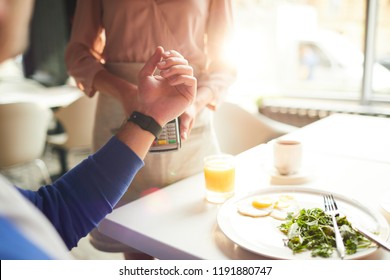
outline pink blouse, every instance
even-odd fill
[[[104,62],[145,62],[152,54],[157,46],[162,45],[166,50],[174,49],[180,52],[196,70],[198,81],[198,86],[208,86],[213,92],[217,101],[220,96],[235,79],[235,71],[223,58],[223,48],[233,29],[232,5],[230,0],[79,0],[76,9],[71,38],[66,51],[66,61],[70,76],[74,77],[79,87],[87,94],[91,96],[95,93],[92,84],[95,74],[104,68]]]

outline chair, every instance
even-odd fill
[[[269,141],[283,135],[296,129],[295,127],[272,120],[257,112],[253,112],[235,103],[226,101],[225,100],[217,109],[214,115],[213,123],[222,152],[235,155],[255,146]]]
[[[92,138],[94,121],[97,102],[97,97],[96,95],[92,98],[83,95],[77,100],[65,107],[59,108],[54,114],[57,120],[63,128],[63,133],[48,135],[47,139],[47,143],[59,153],[61,168],[61,175],[67,172],[69,168],[68,158],[71,151],[77,152],[81,152],[83,151],[89,153],[92,147]]]
[[[38,167],[43,178],[46,184],[51,184],[50,176],[46,165],[41,158],[44,152],[47,132],[52,114],[50,109],[42,107],[34,103],[10,103],[6,104],[0,104],[0,170],[4,171],[27,164],[34,164]]]

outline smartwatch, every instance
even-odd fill
[[[160,134],[162,130],[162,128],[152,117],[148,116],[136,111],[134,111],[127,120],[130,121],[136,124],[141,128],[151,133],[152,133],[157,139]]]

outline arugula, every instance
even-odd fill
[[[327,258],[331,256],[336,246],[332,221],[331,217],[325,213],[321,208],[313,208],[311,209],[301,209],[298,216],[294,217],[290,213],[288,216],[286,222],[282,224],[278,227],[280,231],[286,234],[287,238],[285,244],[295,253],[297,253],[310,250],[313,257],[318,256]],[[355,253],[360,249],[371,247],[371,241],[366,238],[352,228],[350,223],[345,216],[339,216],[336,218],[346,250],[346,254],[350,255]]]

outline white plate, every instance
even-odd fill
[[[276,259],[324,259],[320,257],[313,258],[310,251],[294,254],[291,249],[284,245],[283,240],[287,238],[283,233],[279,231],[278,226],[284,222],[275,219],[269,216],[265,217],[255,218],[244,216],[237,212],[237,203],[252,196],[258,195],[277,196],[281,194],[292,195],[298,201],[300,208],[304,208],[308,209],[317,207],[323,209],[323,200],[322,195],[327,193],[326,191],[292,186],[275,186],[238,198],[233,198],[224,203],[220,209],[217,218],[218,224],[223,233],[231,240],[240,246],[254,253]],[[388,224],[386,220],[379,212],[368,208],[356,201],[347,197],[333,193],[335,199],[341,212],[351,218],[369,230],[374,231],[379,233],[380,238],[387,240],[390,232]],[[345,259],[358,259],[369,255],[377,250],[377,247],[367,248],[352,255],[347,255]],[[335,250],[333,254],[329,259],[338,259],[337,251]]]

